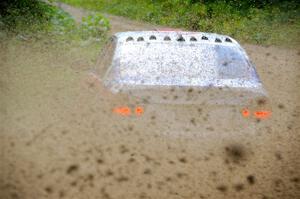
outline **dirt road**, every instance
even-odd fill
[[[0,199],[34,199],[49,198],[100,199],[133,198],[212,199],[224,198],[291,199],[300,197],[300,78],[300,54],[298,50],[250,45],[243,45],[255,64],[272,102],[273,116],[269,121],[257,123],[255,133],[242,132],[231,132],[231,124],[222,132],[211,129],[200,136],[194,136],[187,131],[183,136],[172,136],[172,134],[163,134],[155,124],[159,122],[159,118],[141,118],[133,120],[116,119],[107,108],[111,102],[106,99],[98,83],[87,74],[96,61],[96,55],[85,47],[68,49],[45,40],[38,42],[21,42],[13,40],[0,42],[0,138],[1,142],[0,181]],[[119,17],[109,16],[113,32],[130,30],[153,29],[153,25],[144,24]],[[78,9],[63,5],[64,9],[79,19],[85,13]]]
[[[136,30],[153,30],[156,28],[162,28],[162,26],[159,26],[131,20],[127,19],[123,17],[106,14],[103,14],[110,19],[111,30],[110,33],[112,34],[118,32]],[[75,8],[66,4],[60,3],[57,5],[69,13],[74,17],[77,22],[80,22],[82,17],[83,17],[88,14],[88,11],[79,8]]]

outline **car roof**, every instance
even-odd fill
[[[134,32],[124,32],[115,34],[111,42],[115,44],[112,52],[110,66],[106,73],[104,80],[105,85],[114,92],[123,92],[140,89],[154,89],[173,86],[182,87],[192,87],[200,90],[210,88],[221,88],[244,89],[254,92],[264,93],[262,85],[254,66],[250,61],[246,53],[236,40],[228,36],[212,33],[193,32],[171,31],[138,31]]]

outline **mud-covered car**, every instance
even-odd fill
[[[267,119],[272,115],[268,102],[268,98],[254,66],[241,46],[231,37],[212,33],[173,31],[142,31],[140,32],[124,32],[115,34],[103,49],[95,71],[95,76],[99,79],[111,102],[111,114],[123,119],[133,119],[139,121],[150,122],[152,118],[157,118],[161,126],[166,126],[162,130],[167,132],[182,133],[186,131],[205,132],[212,129],[219,130],[226,128],[230,122],[232,132],[237,128],[249,128],[255,122]],[[105,74],[102,78],[98,74]]]

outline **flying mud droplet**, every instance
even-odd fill
[[[79,166],[75,164],[74,165],[70,165],[67,170],[66,173],[72,175],[72,174],[77,172],[79,170]]]
[[[258,99],[257,102],[258,105],[261,106],[265,105],[267,103],[266,99]]]
[[[244,191],[244,185],[240,183],[235,185],[234,184],[234,189],[238,192],[242,191],[243,189]]]
[[[129,152],[129,150],[125,145],[121,145],[119,148],[120,153],[123,154]]]
[[[45,186],[45,190],[48,194],[52,194],[53,192],[53,188],[51,186],[47,186],[46,188]]]
[[[188,174],[180,172],[179,172],[175,175],[179,178],[189,177],[188,176]]]
[[[185,157],[181,157],[180,159],[179,157],[179,162],[183,163],[187,163],[187,159]]]
[[[112,170],[108,169],[105,173],[105,174],[107,177],[115,175],[114,174],[114,172]]]
[[[284,109],[285,108],[284,104],[280,104],[282,103],[278,104],[278,108],[280,109]]]
[[[247,176],[247,182],[251,185],[255,184],[256,181],[255,176],[251,175]]]
[[[226,147],[225,146],[225,150],[226,160],[229,162],[237,163],[237,164],[246,159],[246,153],[245,149],[242,145],[238,144],[233,144]]]
[[[226,185],[220,185],[215,188],[221,192],[227,192],[227,188],[228,189]]]
[[[146,175],[151,175],[152,173],[153,172],[149,169],[145,169],[143,173]]]
[[[99,158],[95,161],[99,164],[103,164],[104,162],[104,160],[100,158]]]
[[[124,176],[119,176],[121,177],[116,178],[116,181],[120,183],[129,181],[129,178]]]

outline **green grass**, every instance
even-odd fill
[[[243,42],[268,45],[280,45],[293,47],[300,46],[300,10],[298,1],[278,1],[274,0],[264,1],[256,1],[250,0],[246,1],[232,0],[204,0],[200,1],[186,0],[143,0],[145,1],[134,0],[61,0],[64,2],[72,5],[127,17],[131,19],[146,21],[151,23],[197,31],[214,32],[229,35]]]

